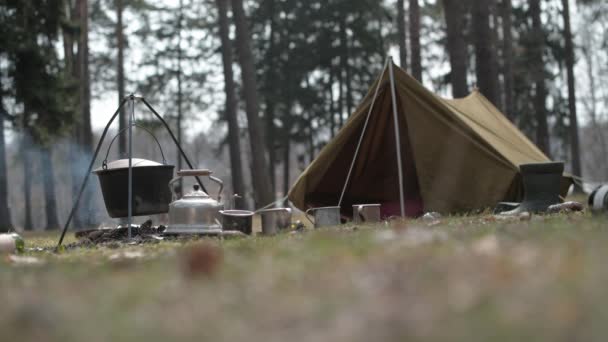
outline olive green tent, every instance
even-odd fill
[[[535,162],[549,162],[548,158],[491,103],[477,90],[465,98],[450,100],[441,98],[428,90],[389,59],[382,73],[362,102],[335,137],[322,149],[316,158],[299,177],[287,195],[295,206],[302,210],[312,207],[341,205],[344,213],[348,213],[351,204],[376,203],[387,205],[405,202],[406,206],[419,202],[426,211],[453,213],[492,207],[501,201],[520,201],[523,191],[518,165]],[[564,196],[571,184],[571,178],[565,175],[562,190]]]

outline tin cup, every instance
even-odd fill
[[[340,206],[327,206],[329,207],[309,208],[305,213],[308,219],[314,226],[316,228],[328,226],[335,226],[341,224],[340,215]],[[313,219],[310,218],[312,212]]]
[[[353,223],[359,224],[366,223],[372,223],[381,221],[381,210],[380,212],[381,204],[354,204],[353,207]]]
[[[291,224],[292,210],[289,208],[275,208],[271,209],[265,209],[257,211],[258,214],[260,214],[262,227],[262,233],[265,235],[274,235],[284,230],[288,229]]]

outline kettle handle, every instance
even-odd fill
[[[207,169],[194,169],[190,170],[179,170],[176,172],[177,176],[182,176],[180,177],[187,176],[210,176],[213,172]]]
[[[217,198],[218,203],[221,203],[221,196],[223,188],[223,181],[218,178],[214,177],[209,174],[209,179],[217,183],[218,183],[219,187]]]

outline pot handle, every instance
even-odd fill
[[[152,132],[144,127],[138,124],[135,123],[131,126],[139,128],[143,130],[149,134],[154,140],[159,148],[162,158],[162,163],[166,165],[166,160],[161,146],[159,142]],[[107,150],[106,155],[102,163],[102,169],[105,170],[107,169],[107,161],[109,154],[111,148],[113,144],[117,137],[119,137],[122,133],[130,127],[125,127],[116,134],[111,141],[109,145]]]
[[[177,195],[174,190],[173,184],[182,178],[183,177],[179,176],[174,178],[168,183],[168,186],[172,194],[172,197],[176,199],[177,197]]]
[[[315,222],[308,216],[312,214],[309,213],[313,211],[317,208],[309,208],[309,209],[305,211],[305,216],[314,226],[315,224]]]

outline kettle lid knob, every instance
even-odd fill
[[[193,185],[194,192],[195,191],[199,191],[200,187],[198,184],[197,184]]]

